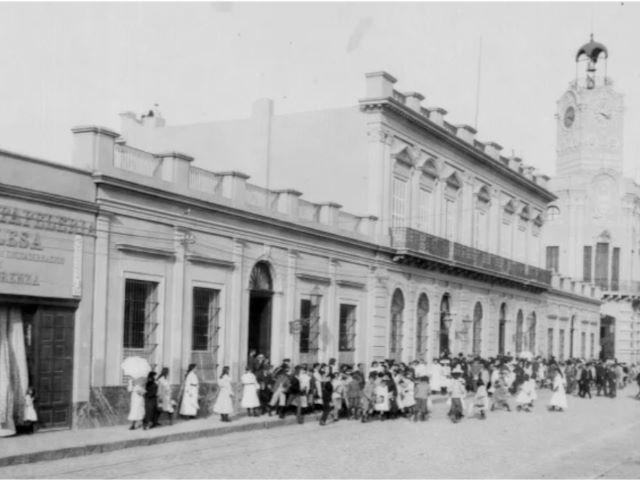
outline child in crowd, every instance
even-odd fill
[[[464,416],[463,409],[463,401],[466,391],[464,379],[462,379],[462,368],[458,365],[451,371],[452,378],[450,384],[449,392],[451,405],[450,404],[449,416],[452,422],[456,423]]]
[[[384,379],[384,374],[380,373],[378,375],[377,385],[375,391],[375,403],[374,407],[375,411],[379,413],[380,416],[380,420],[384,420],[385,415],[390,411],[390,393],[386,382]]]
[[[346,384],[346,392],[349,415],[349,419],[355,419],[357,420],[360,415],[361,400],[362,394],[362,389],[359,376],[356,372],[352,372]]]
[[[517,397],[516,398],[516,407],[517,411],[523,411],[530,412],[533,405],[534,397],[534,388],[531,380],[528,374],[524,374],[524,382],[520,385]]]
[[[29,387],[25,395],[24,412],[24,421],[28,428],[32,434],[38,421],[37,414],[34,407],[35,396],[35,392],[33,388]]]
[[[481,419],[486,419],[486,414],[489,407],[489,398],[487,390],[484,382],[480,377],[476,383],[476,392],[473,401],[471,411],[471,416],[476,415],[474,414],[479,413]]]
[[[508,389],[508,385],[506,381],[504,373],[502,372],[494,384],[494,392],[493,401],[491,407],[491,411],[495,410],[496,407],[500,408],[504,408],[508,411],[511,411],[508,401],[509,395]]]
[[[369,418],[373,413],[375,404],[376,396],[376,381],[377,375],[375,371],[370,372],[368,380],[363,389],[361,398],[362,418],[363,423],[367,422]]]
[[[416,384],[415,382],[414,397],[416,403],[413,418],[416,423],[419,417],[421,421],[425,421],[428,417],[429,413],[429,407],[428,405],[430,393],[430,388],[429,379],[427,376],[422,376]]]

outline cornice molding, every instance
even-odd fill
[[[175,259],[175,252],[171,250],[154,248],[150,247],[130,244],[118,243],[116,245],[116,249],[123,252],[151,256],[162,257],[171,259]]]
[[[213,258],[195,254],[187,254],[185,258],[188,262],[202,264],[212,266],[233,270],[235,269],[235,263],[231,261],[224,260],[218,259]]]
[[[96,203],[36,190],[0,183],[0,194],[16,199],[39,203],[43,203],[53,207],[64,208],[79,211],[84,213],[97,214],[99,209]]]
[[[361,111],[382,111],[386,109],[406,119],[421,128],[452,145],[453,147],[463,151],[476,160],[481,161],[483,165],[507,177],[538,195],[548,202],[555,200],[556,196],[551,192],[538,185],[514,171],[507,166],[491,157],[448,131],[443,127],[438,125],[390,97],[386,98],[366,99],[359,101]]]
[[[319,276],[308,274],[302,273],[298,273],[296,276],[299,280],[326,285],[330,285],[332,280],[328,277]]]
[[[366,288],[366,284],[364,283],[346,280],[336,280],[336,285],[346,288],[350,288],[354,289],[363,290]]]
[[[373,242],[348,236],[346,232],[342,234],[324,230],[291,220],[262,214],[222,203],[215,202],[216,198],[209,201],[179,193],[137,183],[97,172],[93,176],[96,185],[103,185],[118,188],[153,197],[163,201],[172,201],[180,203],[186,207],[195,206],[208,211],[223,213],[246,220],[265,224],[271,227],[276,227],[303,233],[309,235],[348,245],[380,252],[391,255],[395,251],[391,248]]]

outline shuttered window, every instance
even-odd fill
[[[614,247],[612,253],[612,258],[611,281],[611,290],[615,291],[619,291],[619,272],[620,252],[620,248]]]
[[[395,177],[393,183],[392,213],[392,227],[406,227],[407,197],[407,183],[405,180]]]
[[[609,259],[609,243],[597,243],[596,247],[595,270],[595,284],[604,290],[608,290],[608,281]]]
[[[559,266],[559,246],[548,246],[546,249],[546,269],[558,272]]]
[[[592,246],[584,246],[583,253],[583,280],[586,282],[591,282],[592,278]]]

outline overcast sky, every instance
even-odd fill
[[[265,96],[275,100],[276,113],[303,111],[356,104],[364,95],[364,72],[386,70],[398,78],[398,91],[419,91],[427,97],[423,105],[447,108],[449,122],[474,124],[479,45],[482,37],[481,85],[478,140],[494,140],[548,174],[555,172],[555,103],[575,75],[575,51],[588,40],[592,25],[596,38],[610,49],[608,74],[625,97],[625,169],[632,175],[640,156],[640,86],[640,3],[116,3],[108,4],[86,3],[1,3],[0,8],[0,148],[69,164],[72,141],[70,127],[81,124],[96,124],[119,130],[119,113],[130,109],[140,114],[157,102],[169,125],[248,116],[252,101]]]

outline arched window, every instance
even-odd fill
[[[402,329],[404,305],[404,298],[400,289],[396,289],[392,297],[391,310],[390,341],[389,357],[395,360],[401,360],[402,346]]]
[[[474,307],[473,322],[473,334],[472,353],[475,355],[481,355],[481,346],[482,324],[482,320],[483,312],[481,303],[477,302]]]
[[[522,310],[519,310],[517,314],[516,327],[516,346],[515,351],[516,349],[516,355],[520,354],[523,350],[523,337],[524,319],[523,315]]]
[[[267,262],[259,261],[253,268],[250,275],[249,288],[252,291],[256,291],[271,292],[273,289],[272,284],[272,280],[269,266]]]
[[[556,206],[552,205],[547,208],[546,213],[546,219],[549,223],[554,221],[559,217],[560,213],[560,209]]]
[[[423,293],[419,298],[417,307],[416,340],[416,351],[415,353],[416,359],[426,358],[428,335],[428,321],[429,303],[427,295]]]

